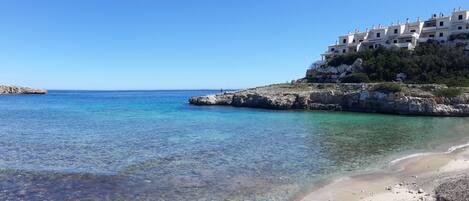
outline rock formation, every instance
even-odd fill
[[[46,90],[36,89],[26,87],[10,86],[4,85],[0,85],[0,94],[46,94],[47,92]]]
[[[310,80],[314,82],[323,83],[333,83],[340,82],[340,79],[352,73],[357,72],[361,72],[363,69],[362,65],[363,61],[362,59],[358,59],[351,65],[347,65],[343,64],[338,66],[329,66],[324,64],[324,65],[315,66],[307,71],[306,75],[306,79]]]
[[[352,111],[361,112],[371,112],[396,114],[417,115],[446,116],[469,116],[469,93],[463,93],[455,97],[438,97],[434,92],[447,87],[443,85],[403,85],[402,91],[396,92],[388,92],[374,89],[379,84],[330,84],[308,83],[297,83],[295,84],[281,84],[255,88],[234,92],[189,98],[189,103],[196,105],[229,105],[237,107],[246,107],[276,109],[282,110],[289,109],[318,110]]]
[[[465,176],[461,177],[457,177],[445,182],[441,184],[435,189],[436,199],[438,201],[465,201],[469,200],[469,177]]]

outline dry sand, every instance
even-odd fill
[[[449,178],[467,173],[469,169],[469,147],[458,147],[459,149],[452,148],[446,153],[441,153],[414,155],[392,163],[387,167],[375,172],[355,176],[343,177],[314,188],[305,196],[298,200],[303,201],[415,201],[435,201],[433,189],[439,184]]]

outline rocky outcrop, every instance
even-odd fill
[[[363,69],[362,65],[363,61],[362,59],[357,59],[352,65],[348,65],[344,64],[337,66],[320,65],[316,65],[312,68],[308,70],[307,70],[305,78],[311,81],[319,83],[333,83],[340,82],[340,79],[352,73],[359,72],[361,72]]]
[[[449,181],[443,183],[438,186],[435,190],[436,200],[439,201],[468,201],[469,199],[469,177],[466,176],[458,178],[454,178]]]
[[[449,98],[435,96],[434,92],[447,86],[439,85],[403,85],[402,91],[396,92],[385,92],[374,89],[377,84],[329,84],[307,83],[298,83],[296,84],[281,84],[255,88],[240,91],[206,96],[193,97],[189,99],[189,103],[196,105],[229,105],[237,107],[246,107],[276,109],[282,110],[289,109],[320,110],[350,111],[363,112],[371,112],[396,114],[417,115],[448,116],[469,116],[469,93],[463,93],[456,97]]]
[[[36,89],[25,87],[14,86],[0,85],[0,94],[46,94],[47,92],[46,90]]]

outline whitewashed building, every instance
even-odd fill
[[[363,32],[356,31],[339,37],[335,44],[329,46],[327,51],[321,55],[323,59],[331,58],[336,55],[345,54],[349,52],[356,52],[368,49],[374,49],[379,47],[394,48],[403,48],[411,50],[415,48],[419,43],[423,43],[432,40],[442,43],[446,43],[451,35],[463,33],[469,33],[469,10],[455,9],[451,16],[444,16],[442,13],[438,14],[433,14],[432,17],[427,20],[423,21],[419,19],[417,21],[411,22],[408,20],[404,23],[391,24],[390,26],[374,26],[370,29]]]

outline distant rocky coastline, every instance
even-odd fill
[[[465,89],[461,88],[459,93],[455,94],[440,93],[448,89],[445,85],[429,84],[402,84],[392,83],[387,85],[378,83],[303,83],[299,82],[292,84],[278,84],[232,92],[204,96],[190,97],[189,103],[195,105],[226,105],[238,107],[244,107],[261,108],[283,110],[293,109],[365,112],[410,115],[449,116],[469,116],[469,93]],[[401,87],[397,90],[392,85]]]
[[[46,90],[30,88],[28,87],[11,86],[5,85],[0,85],[0,95],[5,94],[46,94],[47,92]]]

